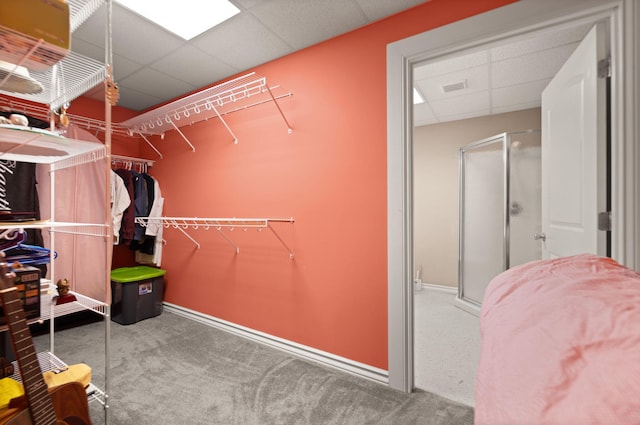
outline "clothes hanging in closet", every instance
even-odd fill
[[[117,180],[112,180],[112,195],[116,189],[114,185],[124,184],[124,190],[120,189],[122,198],[128,198],[129,204],[125,207],[126,200],[122,199],[122,214],[119,227],[116,222],[117,218],[114,213],[114,234],[119,234],[118,243],[129,245],[130,249],[136,251],[136,261],[143,264],[151,264],[159,266],[161,262],[162,252],[162,225],[152,224],[143,225],[135,223],[135,217],[161,217],[164,203],[157,180],[148,174],[125,169],[118,169],[113,172]]]
[[[120,231],[124,213],[131,203],[131,199],[128,191],[122,178],[111,169],[110,175],[111,197],[111,209],[113,232],[113,244],[115,245],[119,244],[120,238]]]
[[[129,244],[134,239],[135,225],[135,207],[131,205],[124,210],[119,233],[120,237],[119,238],[120,243]],[[135,200],[134,191],[134,185],[132,172],[130,170],[122,169],[118,169],[114,172],[122,178],[130,200]]]

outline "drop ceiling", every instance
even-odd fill
[[[259,65],[355,29],[425,2],[419,0],[231,0],[242,12],[218,26],[188,41],[173,34],[115,2],[112,6],[112,40],[114,77],[120,89],[119,105],[134,110],[142,110],[241,73]],[[105,59],[105,35],[106,7],[103,6],[73,33],[72,51],[101,61]],[[157,2],[158,7],[179,7],[180,2]],[[103,97],[96,89],[91,95],[97,98]]]
[[[141,111],[241,73],[262,64],[358,28],[425,2],[416,0],[231,0],[242,12],[227,21],[189,41],[180,38],[114,2],[112,20],[114,77],[120,88],[119,106]],[[414,125],[424,125],[538,107],[542,90],[588,31],[590,26],[582,25],[518,38],[419,64],[414,70],[414,85],[427,101],[414,107]],[[106,8],[104,6],[74,32],[72,50],[100,61],[104,60]],[[464,85],[464,89],[445,92],[442,88],[450,85]],[[98,99],[103,99],[98,87],[90,95]]]
[[[583,24],[575,26],[552,30],[504,41],[488,46],[437,59],[414,67],[414,86],[425,99],[425,103],[414,105],[414,125],[419,126],[539,107],[541,103],[541,93],[589,30],[593,24]]]

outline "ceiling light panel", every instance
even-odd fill
[[[170,6],[166,3],[149,0],[115,0],[115,1],[136,13],[152,21],[186,40],[189,40],[241,12],[236,6],[226,0],[182,0]]]

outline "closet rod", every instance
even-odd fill
[[[240,249],[223,230],[233,231],[236,227],[245,230],[252,228],[259,230],[266,229],[270,230],[278,240],[287,250],[291,259],[294,259],[294,253],[272,226],[271,223],[294,223],[294,218],[220,218],[175,217],[136,217],[135,222],[146,228],[150,224],[161,225],[166,228],[174,228],[178,230],[191,240],[196,246],[198,250],[201,245],[191,236],[185,231],[188,229],[201,229],[208,230],[212,228],[222,235],[228,243],[234,247],[236,253],[239,253]]]
[[[125,161],[137,164],[141,164],[149,166],[153,166],[155,162],[155,161],[147,159],[119,155],[115,155],[111,154],[111,159],[117,161]]]

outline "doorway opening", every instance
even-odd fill
[[[414,106],[413,155],[413,253],[414,267],[424,290],[413,296],[414,362],[414,386],[473,406],[475,375],[480,340],[478,317],[484,290],[492,278],[513,265],[541,258],[539,241],[534,240],[534,234],[540,233],[540,160],[541,92],[589,30],[593,23],[582,23],[523,35],[462,52],[438,61],[414,65],[413,87],[422,95],[423,102]],[[457,90],[445,91],[454,81],[462,81]]]
[[[412,391],[414,387],[414,366],[417,362],[413,350],[414,325],[413,321],[414,313],[413,297],[415,273],[413,254],[414,237],[413,172],[413,132],[414,128],[413,109],[410,104],[413,81],[413,66],[426,61],[435,62],[445,57],[466,52],[476,51],[489,44],[502,42],[511,37],[526,37],[536,32],[568,25],[593,23],[599,20],[607,20],[613,33],[619,30],[620,14],[619,4],[593,9],[594,4],[582,4],[576,1],[572,13],[564,8],[565,17],[548,21],[549,14],[536,9],[532,2],[521,2],[482,17],[475,17],[473,23],[466,26],[460,23],[430,31],[410,41],[417,44],[409,49],[406,44],[396,49],[390,48],[388,58],[389,105],[388,116],[389,148],[388,152],[389,176],[389,385],[405,391]],[[612,157],[619,159],[622,152],[630,147],[619,136],[612,141]],[[614,199],[613,204],[628,212],[629,205],[623,201],[615,182],[613,186]],[[614,110],[620,111],[620,101],[623,84],[620,83],[614,90]],[[628,124],[619,117],[613,126],[618,130]],[[617,255],[626,255],[616,240],[618,233],[614,233],[614,246],[618,247]],[[497,25],[493,36],[481,37],[493,25]],[[623,177],[629,182],[629,172],[625,167],[617,178]],[[613,46],[615,51],[620,52],[619,46]],[[427,52],[423,46],[431,46]],[[484,33],[477,28],[486,28]]]

